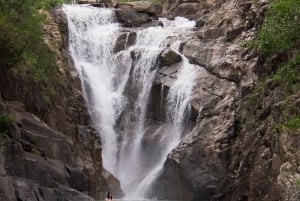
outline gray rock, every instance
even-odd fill
[[[147,27],[145,28],[149,27],[152,27],[159,26],[163,27],[163,23],[161,21],[157,20],[152,20],[154,21],[148,22],[142,25],[142,27]]]
[[[88,177],[81,171],[77,168],[74,168],[70,166],[66,165],[65,168],[68,174],[67,175],[67,180],[70,186],[75,189],[79,191],[88,193],[88,192],[90,188],[90,182]]]
[[[0,103],[3,108],[1,109],[11,113],[15,116],[15,121],[9,130],[8,136],[5,145],[1,145],[0,160],[3,165],[0,165],[0,178],[1,176],[0,189],[4,192],[0,195],[4,200],[13,201],[17,199],[42,200],[52,200],[53,194],[47,198],[43,198],[44,194],[38,194],[39,191],[34,190],[38,188],[47,190],[45,195],[50,192],[56,194],[60,192],[61,187],[68,189],[67,192],[75,192],[75,189],[82,192],[76,192],[76,194],[70,194],[70,200],[75,195],[74,199],[83,199],[89,193],[95,195],[99,194],[105,185],[100,188],[99,184],[104,178],[97,175],[98,169],[79,169],[76,159],[74,155],[72,140],[68,137],[50,128],[41,120],[32,114],[25,111],[21,105],[15,102]],[[97,134],[93,133],[94,129],[86,129],[83,125],[81,134],[85,135],[82,140],[87,150],[91,150],[95,155],[99,155],[101,148]],[[86,164],[92,163],[97,165],[100,170],[102,159],[98,159],[94,161],[86,161]],[[96,181],[90,179],[85,171],[93,171]],[[21,183],[22,190],[17,189],[19,185],[19,178],[26,182]],[[34,184],[35,189],[30,185],[27,183]],[[86,156],[87,158],[90,151],[87,151]],[[95,188],[99,192],[93,192]],[[15,187],[13,188],[13,182]]]
[[[152,2],[148,1],[138,1],[134,2],[122,2],[118,4],[118,7],[124,10],[131,10],[139,12],[144,12],[150,14],[151,16],[155,16],[161,14],[162,10],[162,6],[160,4],[156,4]]]
[[[169,66],[176,63],[180,62],[182,60],[181,56],[171,49],[169,48],[168,48],[161,52],[161,53],[159,57],[159,63],[160,67],[167,66]]]
[[[21,178],[17,178],[14,182],[14,185],[16,193],[17,200],[24,201],[55,201],[59,200],[86,201],[94,201],[94,199],[80,192],[70,188],[63,186],[59,186],[58,188],[54,189],[50,188],[42,187],[32,181]]]
[[[146,13],[141,13],[129,10],[115,10],[116,15],[117,19],[123,26],[128,27],[135,27],[140,26],[143,24],[152,20],[150,16]]]
[[[102,174],[106,181],[109,188],[107,189],[107,193],[109,190],[113,194],[115,198],[120,198],[124,196],[124,194],[121,188],[119,180],[113,175],[109,172],[107,170],[103,170],[103,173]]]
[[[198,18],[200,19],[196,20],[196,27],[203,27],[206,21],[207,20],[202,19],[204,18]]]
[[[208,29],[202,30],[201,29],[198,33],[197,31],[197,36],[201,39],[217,39],[217,38],[225,36],[226,34],[224,30],[224,29],[217,27],[213,27]]]
[[[135,44],[137,35],[136,34],[135,32],[125,32],[120,35],[116,41],[116,43],[113,50],[115,54],[116,53],[120,51],[124,50],[129,47]]]

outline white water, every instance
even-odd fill
[[[181,18],[177,18],[173,21],[159,19],[164,23],[164,27],[153,27],[136,30],[137,36],[136,44],[114,55],[113,51],[114,45],[120,33],[121,27],[115,20],[114,13],[111,9],[72,5],[64,5],[63,10],[67,15],[69,27],[69,40],[70,50],[81,79],[86,101],[94,124],[100,132],[103,149],[102,154],[104,167],[120,180],[121,186],[127,197],[136,199],[145,198],[147,191],[162,169],[167,156],[179,143],[184,129],[184,122],[187,117],[189,99],[191,95],[196,68],[194,65],[189,64],[188,60],[182,55],[183,60],[180,65],[176,80],[171,87],[167,96],[166,103],[161,103],[167,105],[166,115],[167,119],[160,125],[151,128],[148,124],[147,113],[149,98],[154,80],[157,73],[157,58],[162,50],[168,46],[178,51],[181,40],[178,36],[188,29],[194,26],[194,22]],[[161,136],[156,143],[155,150],[146,151],[143,142],[146,134],[152,128],[151,137]],[[135,54],[136,59],[132,59],[131,54]]]

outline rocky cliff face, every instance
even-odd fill
[[[186,135],[179,146],[169,154],[164,171],[158,180],[156,192],[163,198],[174,199],[203,200],[222,200],[226,198],[226,193],[216,191],[222,180],[226,186],[227,180],[223,178],[235,177],[234,173],[228,171],[228,163],[237,159],[229,155],[231,148],[240,142],[235,140],[238,134],[236,125],[239,102],[245,91],[253,86],[256,80],[255,70],[259,67],[258,56],[255,51],[242,49],[241,44],[246,41],[251,40],[255,35],[255,31],[262,19],[262,15],[267,5],[265,1],[249,1],[230,0],[226,1],[206,1],[180,2],[166,1],[164,8],[164,13],[169,16],[183,16],[197,20],[196,34],[181,45],[180,52],[188,57],[191,62],[200,66],[202,70],[194,90],[194,95],[191,103],[194,109],[198,114],[195,122],[195,126],[190,134]],[[233,200],[239,200],[245,198],[233,196]]]
[[[61,11],[56,11],[52,13],[44,13],[47,17],[44,28],[45,33],[44,40],[56,54],[57,60],[57,66],[59,71],[55,85],[55,94],[50,102],[47,96],[50,92],[40,85],[31,80],[16,75],[4,67],[0,67],[0,95],[1,132],[0,141],[0,178],[0,200],[10,201],[17,200],[83,200],[92,200],[101,196],[101,192],[110,190],[109,184],[103,176],[100,139],[97,132],[93,129],[84,101],[81,90],[80,83],[72,66],[72,62],[67,51],[67,30],[66,21]],[[106,178],[116,183],[114,187],[118,189],[118,183],[106,173]]]
[[[287,115],[295,116],[299,115],[298,107],[299,91],[295,90],[287,99],[279,98],[285,93],[283,88],[271,80],[265,83],[266,89],[250,93],[258,82],[257,77],[266,72],[269,64],[264,57],[252,49],[244,48],[242,45],[255,38],[255,33],[262,21],[264,13],[268,6],[268,1],[233,0],[221,1],[206,0],[208,1],[165,1],[163,7],[163,15],[171,19],[176,16],[183,16],[197,21],[195,34],[188,34],[184,43],[180,45],[180,52],[188,58],[191,63],[197,64],[200,68],[191,104],[193,108],[193,113],[188,122],[192,131],[186,133],[180,145],[170,153],[159,178],[153,186],[152,193],[163,199],[201,200],[299,200],[299,171],[297,133],[297,129],[285,131],[278,129],[278,125],[285,125]],[[160,66],[152,91],[149,109],[149,119],[159,122],[165,119],[159,114],[166,106],[160,104],[176,76],[180,56],[167,49],[161,53],[158,61]],[[125,34],[117,40],[116,49],[122,50],[134,43],[134,39],[128,44],[122,39],[134,34],[134,30],[126,30]],[[132,26],[142,26],[151,20],[149,15],[147,19]],[[121,5],[131,13],[135,6]],[[144,139],[146,144],[154,144],[155,139]],[[131,27],[130,23],[120,21],[125,25]],[[126,15],[125,19],[129,22],[131,18]],[[147,14],[145,9],[143,15]]]
[[[273,79],[257,81],[257,76],[265,77],[273,67],[269,64],[281,60],[278,55],[271,59],[265,58],[250,49],[242,48],[243,44],[255,37],[255,32],[262,21],[264,12],[268,5],[268,1],[250,1],[244,0],[210,1],[201,1],[186,2],[176,1],[165,1],[163,12],[168,16],[184,16],[197,20],[197,28],[195,36],[181,45],[181,52],[189,58],[190,62],[197,64],[203,68],[203,72],[200,76],[194,91],[194,98],[191,103],[193,107],[198,113],[195,126],[191,133],[186,136],[178,147],[170,153],[165,164],[165,168],[157,183],[156,191],[162,198],[192,200],[299,200],[299,163],[297,159],[299,155],[299,146],[298,142],[299,124],[296,119],[299,114],[299,89],[287,89]]]

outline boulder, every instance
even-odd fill
[[[177,77],[177,73],[179,69],[182,66],[178,63],[176,63],[169,66],[164,66],[159,69],[155,79],[154,82],[157,84],[162,84],[162,85],[170,87],[176,79]]]
[[[124,26],[127,27],[135,27],[140,26],[145,23],[152,21],[151,17],[146,13],[141,13],[129,10],[115,10],[117,20]]]
[[[124,196],[124,194],[121,188],[119,180],[112,174],[106,170],[103,170],[102,174],[105,179],[107,183],[109,188],[106,190],[112,192],[115,198],[120,198]]]
[[[161,14],[162,10],[162,6],[160,4],[156,4],[150,1],[137,1],[135,2],[123,2],[118,4],[118,7],[124,10],[131,10],[139,12],[144,12],[150,14],[148,15],[155,16]]]
[[[180,55],[173,50],[169,48],[168,48],[161,52],[161,53],[159,57],[159,63],[160,67],[166,66],[170,66],[171,65],[179,62],[183,60],[182,59]]]

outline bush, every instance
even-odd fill
[[[274,2],[270,7],[266,13],[265,19],[259,32],[258,42],[259,44],[259,50],[265,53],[275,53],[293,50],[299,46],[300,38],[300,0],[280,0]]]
[[[47,9],[60,4],[64,1],[60,0],[28,0],[24,1],[12,0],[0,0],[0,67],[8,68],[14,73],[26,78],[32,79],[41,85],[45,91],[53,91],[55,83],[57,82],[58,69],[56,65],[55,55],[44,42],[43,37],[43,24],[46,18],[47,17],[39,12],[39,9]]]
[[[291,58],[287,63],[280,65],[275,74],[274,75],[274,79],[284,84],[290,85],[298,82],[299,72],[300,58],[300,54],[297,54]]]
[[[0,117],[0,133],[4,133],[6,134],[9,128],[13,123],[15,121],[15,117],[13,115],[9,114],[1,114]]]
[[[43,0],[45,1],[41,1],[39,5],[42,9],[50,9],[61,5],[65,2],[62,0]]]
[[[45,83],[49,82],[50,78],[54,76],[55,64],[56,66],[54,53],[51,52],[48,47],[43,41],[43,22],[46,17],[38,13],[36,2],[32,0],[22,1],[7,1],[1,0],[0,11],[0,46],[2,47],[0,51],[1,64],[11,69],[20,75],[30,77],[37,81],[44,81]]]
[[[291,129],[296,129],[300,128],[300,116],[292,116],[294,117],[290,117],[286,123],[286,126]]]

